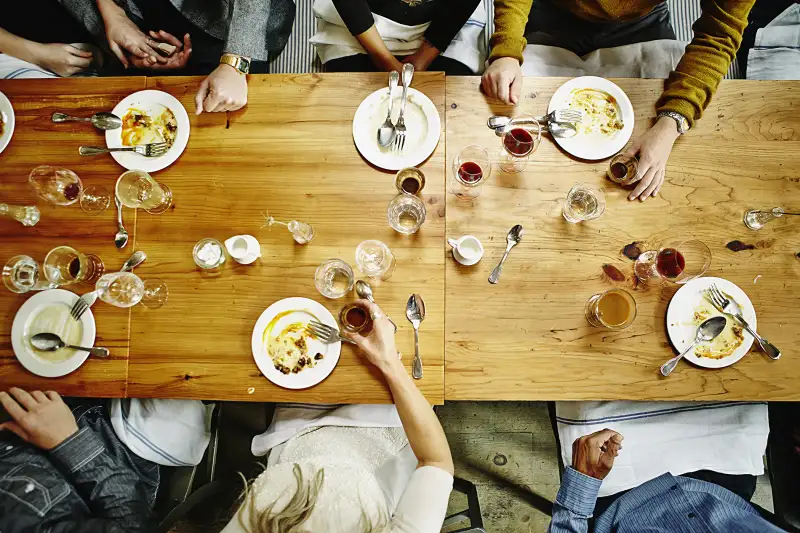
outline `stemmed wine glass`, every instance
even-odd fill
[[[287,222],[283,222],[276,219],[267,213],[264,218],[267,220],[267,226],[270,227],[273,225],[282,225],[286,227],[292,235],[294,240],[299,244],[307,244],[313,239],[314,235],[313,227],[309,224],[294,220]]]
[[[140,303],[147,308],[153,309],[161,307],[168,300],[168,289],[165,283],[159,279],[151,279],[144,281],[135,274],[128,272],[116,272],[103,275],[98,281],[95,288],[101,300],[117,307],[128,308]]]
[[[107,189],[101,186],[91,186],[85,189],[81,180],[77,174],[69,169],[53,167],[48,165],[42,165],[33,169],[29,175],[29,182],[39,197],[54,205],[61,206],[69,206],[80,200],[81,209],[90,215],[96,215],[107,209],[111,202],[111,198]]]
[[[634,272],[641,281],[660,278],[676,284],[684,284],[705,274],[711,264],[711,251],[703,242],[696,239],[674,239],[666,242],[656,251],[648,251],[641,254],[637,259],[634,266]]]
[[[508,173],[519,173],[525,169],[530,157],[537,149],[541,140],[542,128],[540,123],[530,114],[522,114],[512,119],[504,129],[502,140],[503,148],[499,151],[498,164],[502,170]]]
[[[478,197],[481,193],[483,183],[490,178],[492,167],[492,162],[488,151],[480,145],[469,145],[462,149],[453,160],[452,168],[453,174],[451,185],[451,190],[456,197],[463,200],[472,200]]]
[[[172,192],[165,184],[157,182],[146,172],[139,170],[129,170],[118,178],[115,189],[116,196],[124,206],[132,209],[141,208],[151,214],[159,214],[164,212],[172,206]]]

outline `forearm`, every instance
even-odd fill
[[[367,31],[355,36],[358,41],[368,54],[375,65],[384,70],[390,70],[396,67],[395,63],[399,63],[392,53],[386,46],[375,25],[373,24]]]
[[[425,33],[425,38],[428,43],[440,53],[445,51],[475,10],[481,0],[445,0],[439,2],[434,15],[428,28]]]
[[[678,65],[667,81],[665,90],[657,103],[657,111],[675,111],[686,117],[691,125],[701,116],[736,55],[742,40],[742,33],[747,24],[749,12],[756,0],[710,0],[703,3],[703,11],[701,16],[693,26],[694,37]]]
[[[17,58],[30,63],[39,65],[38,56],[38,50],[39,44],[15,35],[1,28],[0,29],[0,52]]]
[[[495,0],[495,30],[491,38],[491,44],[490,62],[502,57],[513,57],[522,63],[522,54],[527,42],[524,35],[533,0]]]
[[[439,421],[430,405],[406,371],[399,359],[395,359],[382,370],[388,384],[401,420],[412,450],[417,458],[420,466],[435,466],[453,475],[454,469],[450,449],[445,434]]]
[[[562,479],[562,483],[554,503],[551,522],[547,533],[584,533],[588,531],[588,521],[592,515],[602,481],[582,474],[569,466],[565,471]]]

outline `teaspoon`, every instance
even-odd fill
[[[522,226],[518,224],[511,228],[507,235],[507,247],[505,252],[499,263],[492,272],[488,280],[492,284],[498,283],[500,275],[502,272],[502,267],[512,248],[520,242],[524,231]]]
[[[75,117],[67,115],[63,113],[55,112],[51,118],[54,123],[61,123],[70,121],[81,122],[90,122],[97,128],[101,130],[112,130],[121,127],[122,121],[119,117],[109,112],[103,112],[97,113],[88,118],[82,117]]]
[[[85,351],[93,355],[104,358],[109,357],[109,349],[102,347],[95,347],[91,348],[83,347],[67,344],[56,334],[50,333],[40,333],[35,335],[31,339],[31,343],[36,349],[44,351],[55,351],[62,348],[69,348],[81,351]]]
[[[660,371],[663,376],[669,376],[680,360],[700,342],[707,342],[712,340],[718,336],[725,328],[727,321],[726,317],[717,316],[708,319],[701,323],[697,330],[694,341],[689,347],[677,356],[671,359],[661,366]]]

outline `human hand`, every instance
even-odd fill
[[[158,41],[168,43],[176,48],[171,55],[167,57],[165,63],[152,63],[147,60],[136,57],[129,58],[131,62],[136,68],[155,70],[168,70],[179,69],[185,67],[191,55],[192,50],[190,36],[187,32],[183,42],[164,30],[157,32],[150,31],[150,36]]]
[[[394,56],[390,54],[389,55],[378,57],[372,57],[373,62],[381,71],[388,72],[395,71],[402,72],[403,63]]]
[[[157,63],[166,63],[166,59],[157,53],[154,48],[159,44],[142,33],[139,29],[127,16],[124,10],[112,2],[105,2],[101,10],[106,32],[106,36],[111,50],[124,66],[128,68],[130,64],[127,53],[140,59],[142,64],[146,65],[148,68]]]
[[[628,199],[633,200],[638,197],[641,202],[651,196],[655,197],[660,190],[664,182],[666,165],[673,146],[679,135],[675,120],[669,117],[660,117],[654,125],[648,131],[633,142],[631,146],[625,153],[631,156],[639,155],[639,161],[637,179],[638,183],[634,190],[629,194]]]
[[[425,71],[429,68],[431,64],[440,54],[439,50],[432,45],[427,40],[423,40],[422,44],[418,50],[412,54],[404,57],[401,63],[411,63],[414,67],[415,71]]]
[[[44,44],[36,43],[34,54],[36,64],[62,77],[68,77],[80,72],[88,68],[92,62],[93,56],[92,52],[85,51],[68,44]]]
[[[399,360],[396,346],[394,325],[376,303],[361,299],[354,303],[369,313],[372,320],[372,331],[366,338],[359,333],[351,334],[344,333],[355,342],[365,355],[367,360],[383,372],[390,370]]]
[[[13,420],[0,424],[0,428],[11,431],[27,442],[45,450],[50,450],[54,448],[78,431],[77,423],[69,408],[57,393],[52,391],[43,392],[35,391],[29,393],[13,386],[8,393],[0,391],[0,402]]]
[[[498,99],[507,104],[517,104],[519,100],[522,86],[522,73],[520,63],[517,59],[509,57],[501,57],[492,62],[483,75],[482,80],[482,86],[485,93],[489,96]]]
[[[613,467],[614,461],[622,447],[623,435],[609,429],[605,429],[582,437],[573,442],[572,468],[588,476],[601,480],[605,478]]]
[[[248,87],[246,76],[240,73],[233,67],[227,64],[220,64],[202,83],[195,97],[196,109],[196,114],[200,115],[203,111],[210,112],[236,111],[244,106],[247,102]]]

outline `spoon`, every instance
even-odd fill
[[[717,316],[708,319],[701,323],[697,330],[694,342],[685,350],[677,356],[671,359],[661,366],[660,371],[663,376],[669,376],[676,366],[679,361],[700,342],[707,342],[712,340],[718,336],[725,328],[727,320],[724,316]]]
[[[522,226],[518,224],[511,228],[507,235],[507,247],[505,252],[499,263],[492,272],[488,280],[492,284],[498,283],[500,275],[502,271],[502,267],[512,248],[520,242],[524,231]]]
[[[120,249],[124,248],[128,242],[129,236],[123,225],[122,216],[122,206],[121,202],[115,194],[115,204],[117,208],[117,215],[118,231],[115,236],[114,241],[117,248]]]
[[[406,314],[414,329],[415,349],[415,354],[412,366],[412,375],[414,379],[421,379],[423,376],[423,368],[419,350],[419,328],[425,316],[425,305],[422,297],[418,294],[412,294],[407,303]]]
[[[101,130],[113,130],[121,127],[122,121],[119,117],[109,112],[102,112],[94,114],[90,118],[78,117],[73,117],[62,113],[56,112],[51,116],[53,123],[61,123],[69,121],[84,122],[90,122],[97,128]]]
[[[69,348],[81,351],[85,351],[93,355],[104,358],[109,357],[109,349],[102,347],[95,347],[91,348],[83,347],[67,344],[57,335],[52,333],[40,333],[35,335],[31,339],[31,343],[36,349],[44,351],[55,351],[62,348]]]
[[[562,138],[570,138],[576,136],[578,132],[577,128],[573,123],[563,122],[548,122],[541,125],[542,129],[549,132],[553,137]],[[505,126],[512,120],[508,117],[500,116],[491,116],[487,123],[488,126],[495,131],[496,135],[502,137],[505,133]]]
[[[370,285],[366,281],[362,280],[357,280],[355,285],[355,289],[357,294],[360,298],[365,299],[373,303],[376,303],[374,299],[372,290]],[[397,331],[397,326],[387,314],[387,317],[394,327],[394,330]]]
[[[389,106],[387,116],[385,121],[379,128],[377,132],[377,140],[379,145],[384,148],[390,146],[394,141],[396,134],[395,126],[392,122],[391,117],[393,106],[393,100],[392,96],[394,91],[398,85],[399,81],[399,73],[396,71],[392,71],[389,76]]]

